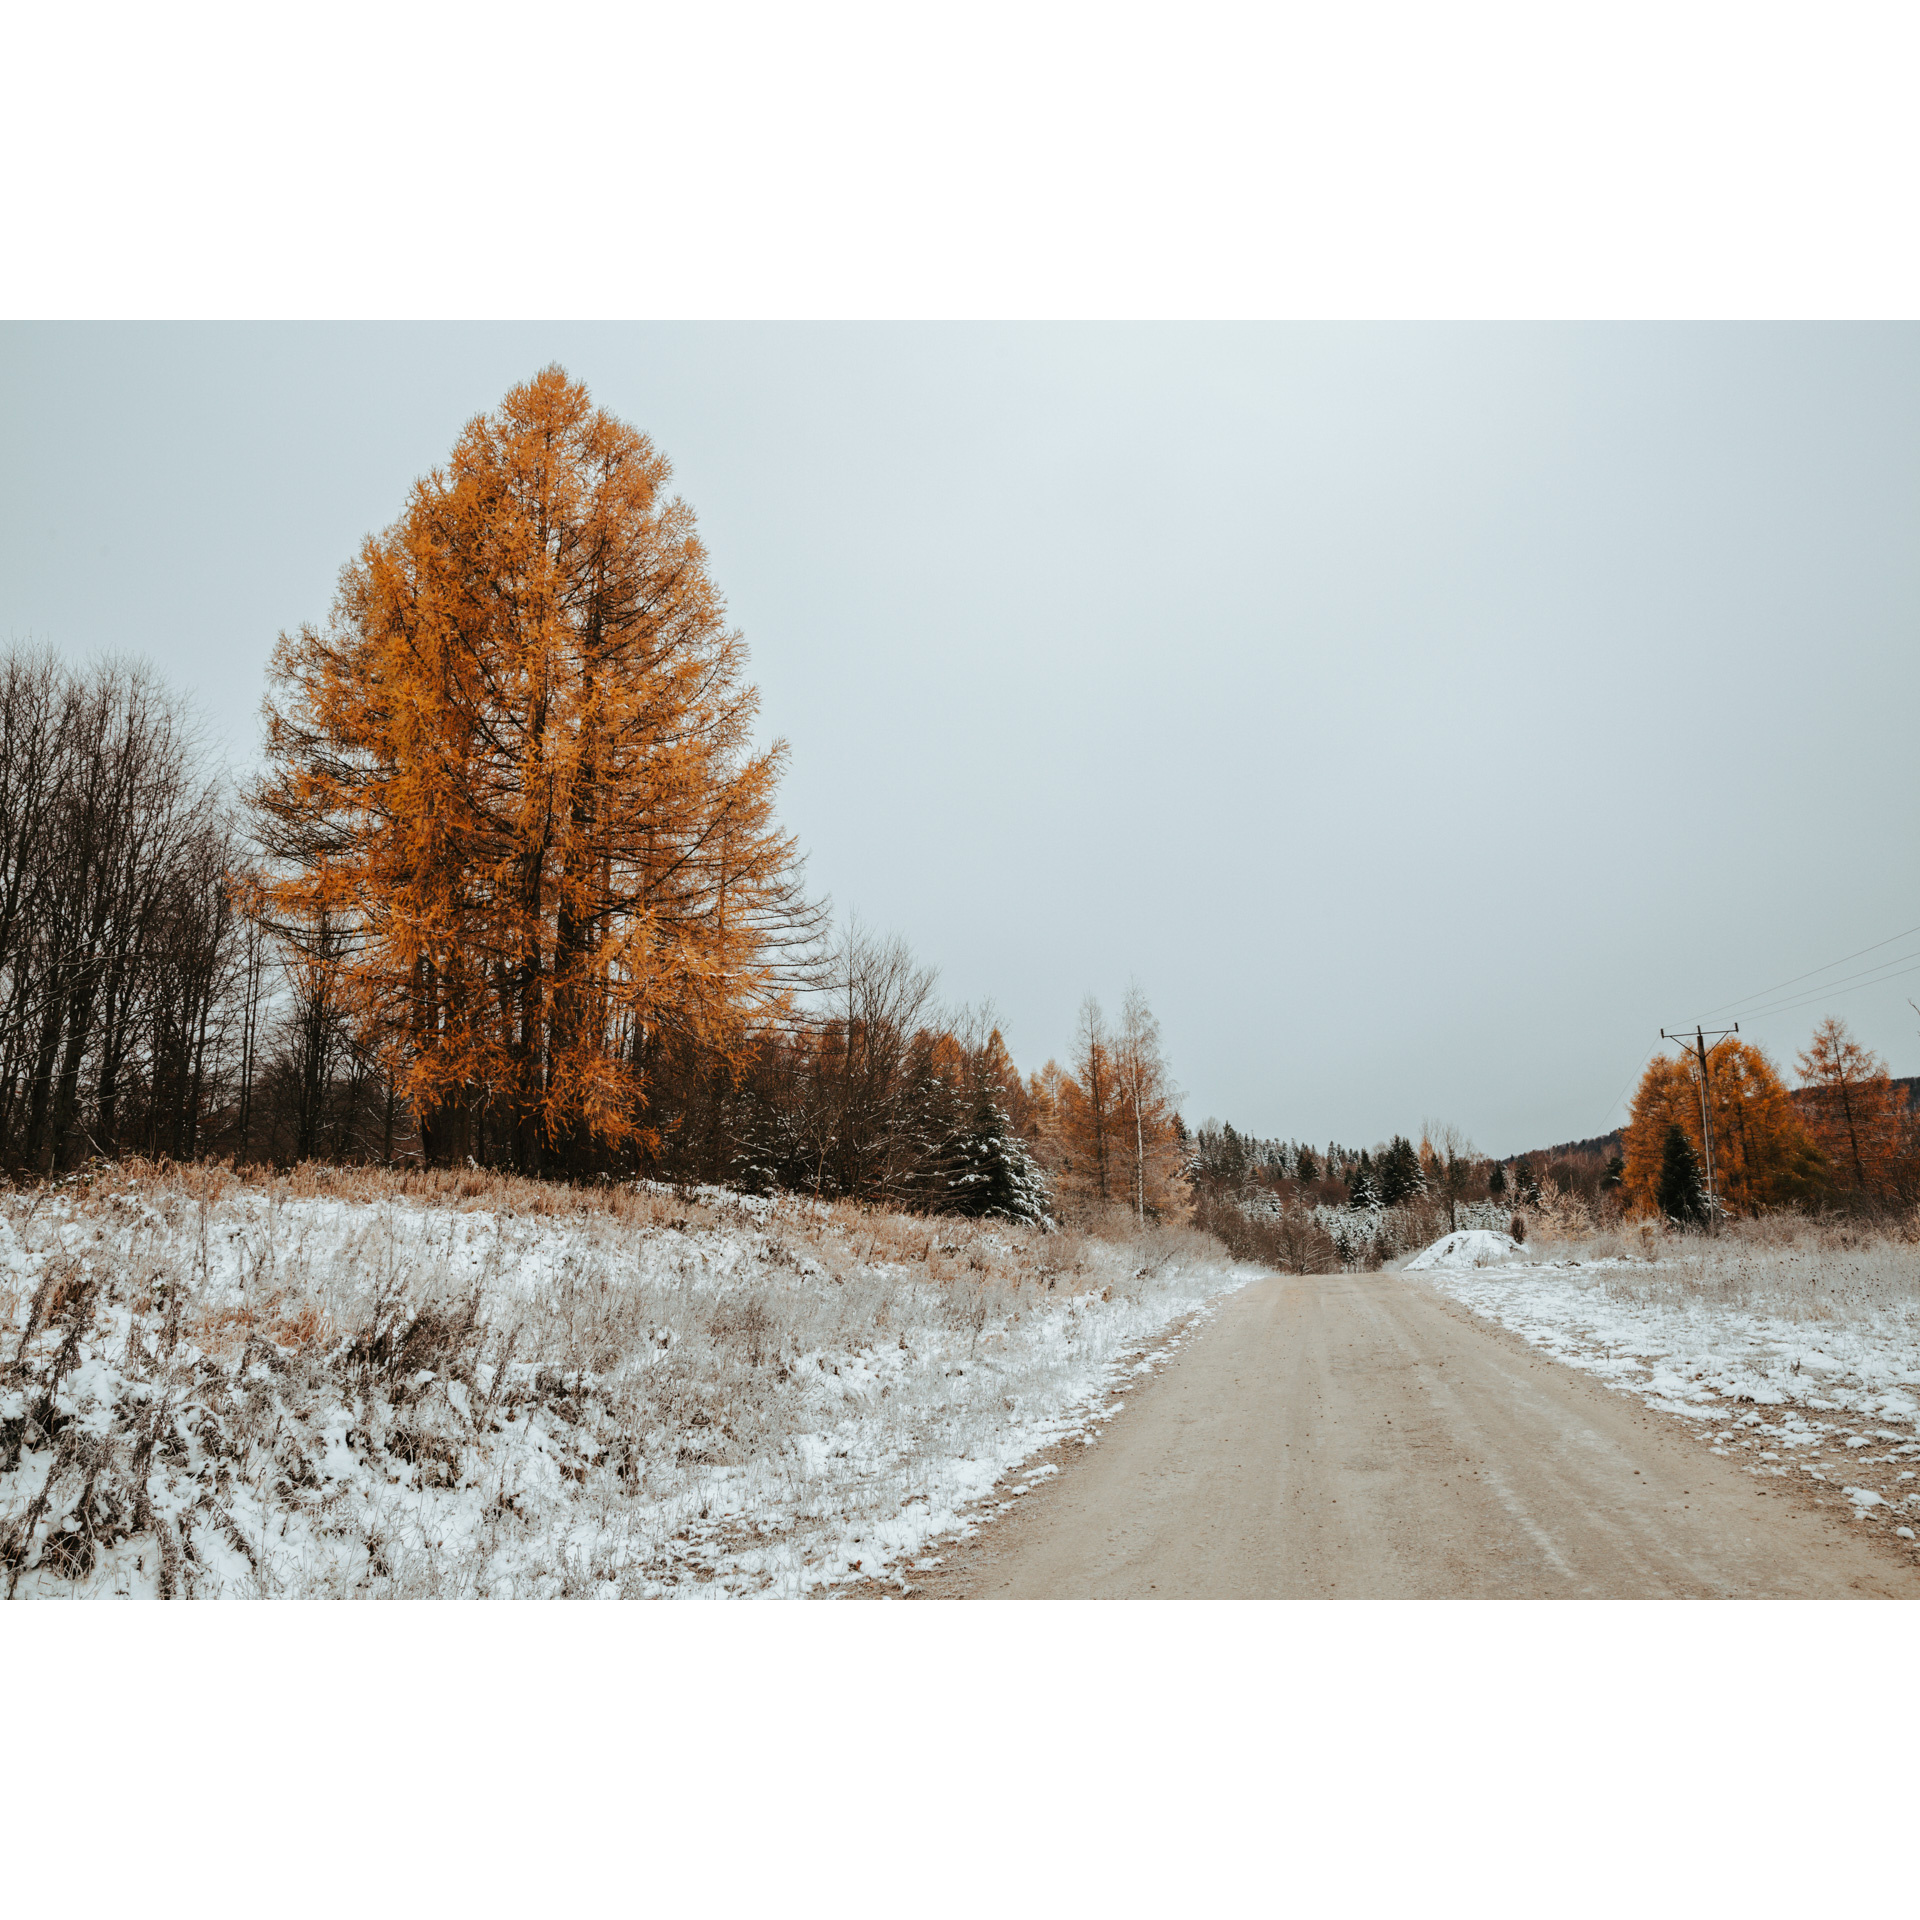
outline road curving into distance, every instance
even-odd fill
[[[1163,1368],[1132,1391],[1092,1448],[1069,1442],[1055,1453],[1062,1472],[1022,1496],[916,1582],[926,1597],[1083,1598],[1920,1597],[1920,1570],[1770,1481],[1764,1486],[1638,1401],[1560,1366],[1413,1281],[1385,1273],[1269,1278],[1227,1298]]]

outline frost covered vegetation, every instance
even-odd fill
[[[1462,1236],[1457,1257],[1408,1276],[1411,1284],[1431,1284],[1550,1355],[1694,1424],[1711,1446],[1761,1479],[1789,1479],[1851,1507],[1855,1517],[1912,1542],[1920,1516],[1920,1215],[1884,1227],[1774,1215],[1735,1224],[1718,1237],[1672,1234],[1649,1222],[1598,1230],[1563,1221],[1519,1247],[1488,1235]]]
[[[304,1166],[279,1177],[136,1166],[0,1199],[0,1572],[10,1594],[225,1596],[799,1595],[902,1573],[1010,1471],[1092,1419],[1140,1351],[1218,1294],[1256,1276],[1189,1229],[1044,1232],[1007,1223],[907,1217],[838,1204],[623,1186],[571,1190],[485,1172],[396,1174]]]
[[[1238,1254],[1298,1274],[1377,1269],[1458,1228],[1512,1229],[1524,1237],[1526,1219],[1540,1213],[1552,1221],[1573,1210],[1583,1221],[1619,1211],[1600,1170],[1553,1160],[1543,1173],[1524,1155],[1508,1167],[1481,1156],[1459,1130],[1442,1121],[1424,1121],[1418,1144],[1400,1134],[1370,1150],[1354,1150],[1330,1141],[1324,1151],[1298,1141],[1260,1140],[1209,1119],[1190,1138],[1187,1170],[1195,1202],[1194,1219]]]
[[[1263,1194],[1230,1199],[1201,1189],[1195,1198],[1194,1223],[1220,1240],[1235,1256],[1298,1274],[1375,1269],[1427,1246],[1457,1225],[1461,1229],[1507,1229],[1514,1223],[1514,1211],[1497,1203],[1467,1201],[1452,1207],[1426,1198],[1391,1207],[1376,1205],[1307,1204]]]
[[[904,1564],[1015,1464],[1092,1413],[1120,1359],[1237,1278],[1215,1240],[1166,1224],[1186,1209],[1178,1099],[1144,992],[1132,985],[1113,1023],[1087,998],[1069,1064],[1020,1075],[989,1011],[944,1008],[904,941],[833,925],[774,809],[784,746],[761,747],[746,652],[660,450],[553,367],[508,392],[344,568],[330,617],[283,632],[272,651],[259,777],[236,792],[196,747],[188,710],[140,667],[73,669],[47,651],[0,652],[0,1170],[26,1189],[0,1200],[0,1569],[9,1592],[498,1594],[806,1591]],[[117,1167],[136,1152],[245,1169]]]

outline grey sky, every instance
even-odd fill
[[[1914,729],[1920,662],[1920,330],[1912,326],[13,326],[0,327],[0,635],[144,653],[196,696],[238,765],[252,755],[265,656],[277,630],[325,615],[339,566],[506,387],[556,358],[669,454],[751,651],[766,723],[794,748],[782,809],[837,907],[906,934],[956,1000],[993,995],[1023,1067],[1063,1053],[1084,991],[1115,1007],[1131,972],[1150,994],[1193,1119],[1213,1112],[1253,1131],[1365,1142],[1443,1115],[1501,1152],[1601,1130],[1658,1030],[1920,923]],[[1750,1023],[1783,1067],[1829,1007],[1905,1072],[1920,1067],[1920,973]]]

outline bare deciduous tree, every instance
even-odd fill
[[[130,1144],[181,1155],[196,1152],[225,1060],[224,1004],[234,920],[228,882],[234,830],[217,780],[205,770],[185,708],[142,667],[112,660],[77,674],[49,653],[17,650],[0,660],[0,1157],[33,1176]]]

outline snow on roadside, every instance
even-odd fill
[[[714,1224],[675,1221],[635,1229],[607,1219],[230,1190],[205,1208],[135,1186],[90,1204],[52,1199],[0,1210],[0,1483],[0,1580],[26,1595],[713,1595],[800,1595],[899,1574],[1038,1452],[1098,1423],[1149,1345],[1261,1271],[1233,1265],[1193,1234],[1114,1243],[950,1223],[824,1224],[826,1210],[700,1197]],[[919,1261],[898,1257],[908,1234],[925,1242]]]
[[[1838,1488],[1859,1517],[1920,1524],[1920,1264],[1912,1250],[1889,1245],[1864,1282],[1859,1265],[1806,1250],[1727,1250],[1710,1255],[1654,1261],[1538,1257],[1510,1242],[1504,1258],[1484,1247],[1474,1259],[1455,1243],[1505,1237],[1462,1234],[1438,1243],[1401,1269],[1413,1284],[1429,1285],[1561,1362],[1691,1423],[1712,1448],[1758,1476],[1802,1477]],[[1896,1524],[1900,1537],[1914,1539],[1913,1524]],[[1830,1283],[1827,1299],[1818,1293],[1823,1271]]]
[[[1518,1243],[1507,1233],[1469,1228],[1451,1233],[1406,1261],[1404,1271],[1477,1269],[1492,1265],[1509,1263],[1518,1255]]]

